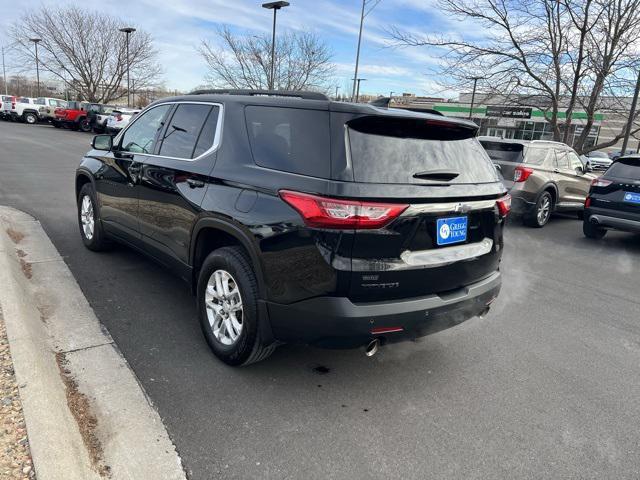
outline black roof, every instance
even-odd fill
[[[468,120],[422,112],[418,112],[405,109],[387,108],[365,103],[358,103],[331,101],[326,95],[316,92],[284,91],[254,90],[198,90],[190,94],[166,98],[157,101],[152,104],[181,101],[195,101],[228,104],[233,103],[253,105],[276,106],[325,110],[366,115],[391,116],[400,118],[420,118],[449,123],[475,130],[479,127],[474,123]]]

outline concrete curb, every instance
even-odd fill
[[[27,214],[7,207],[0,207],[0,304],[5,322],[21,397],[34,466],[39,479],[84,480],[105,478],[122,479],[153,479],[182,480],[186,478],[176,451],[158,414],[150,404],[136,377],[95,315],[68,268],[38,222]]]

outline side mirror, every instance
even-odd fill
[[[107,151],[111,151],[113,147],[113,135],[96,135],[92,141],[92,147],[96,150]]]
[[[586,173],[594,171],[593,170],[593,168],[590,163],[587,163],[586,167],[585,165],[585,171]]]
[[[575,169],[576,174],[579,175],[584,175],[585,171],[585,168],[583,167],[577,166]]]

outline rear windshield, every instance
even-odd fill
[[[630,160],[623,160],[625,159],[614,162],[607,170],[605,176],[608,177],[613,177],[629,179],[636,180],[640,180],[640,159]]]
[[[524,145],[516,143],[493,142],[481,140],[480,142],[491,159],[491,160],[501,162],[499,161],[522,163],[524,158],[523,153],[524,149]]]
[[[349,141],[354,180],[358,182],[373,183],[408,184],[442,183],[451,184],[491,183],[499,181],[496,170],[489,157],[473,134],[476,131],[445,123],[425,120],[388,119],[371,121],[360,118],[348,123]],[[444,174],[445,178],[438,178],[439,174]]]
[[[305,109],[257,106],[247,106],[245,110],[246,123],[251,147],[255,163],[260,166],[276,170],[323,178],[329,178],[330,172],[330,155],[329,112]]]

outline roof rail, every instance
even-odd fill
[[[222,95],[233,95],[256,96],[274,96],[298,98],[312,100],[321,100],[328,101],[329,99],[325,94],[317,92],[303,91],[271,90],[232,89],[206,89],[202,90],[196,90],[190,93],[190,95],[201,95],[205,94]]]

